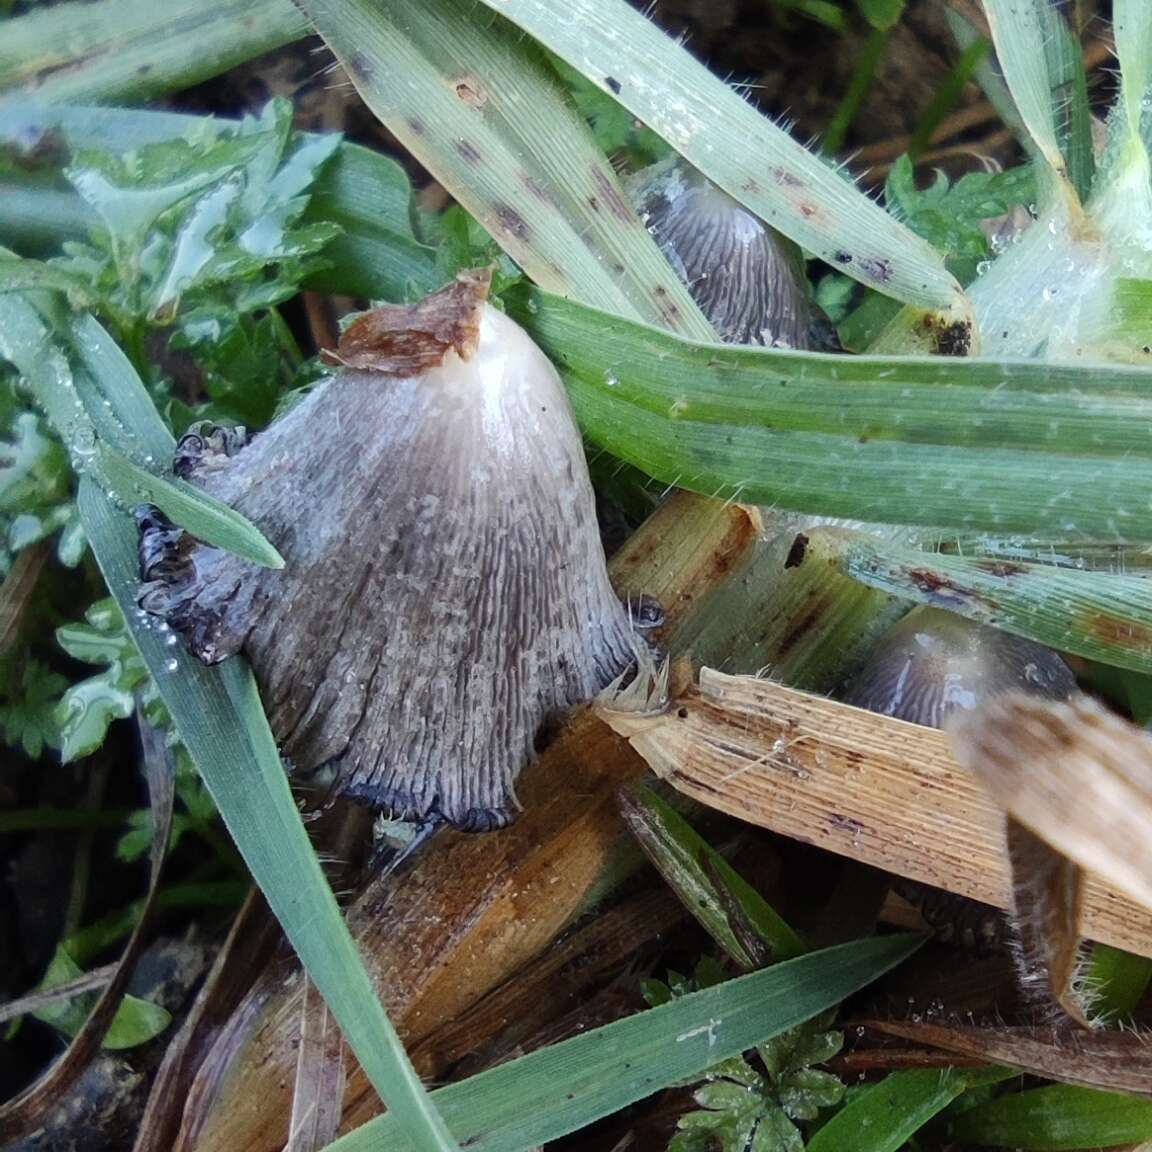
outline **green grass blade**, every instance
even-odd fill
[[[304,220],[336,222],[344,231],[325,248],[326,266],[310,275],[308,286],[316,289],[395,300],[422,295],[441,285],[433,249],[421,243],[412,226],[412,193],[407,174],[394,160],[356,145],[341,141],[335,156],[318,177]],[[0,142],[57,137],[69,152],[92,148],[123,152],[151,143],[235,126],[226,120],[153,111],[72,106],[50,106],[26,101],[6,106],[0,119]],[[39,253],[53,250],[63,240],[82,235],[96,219],[78,195],[38,177],[25,177],[13,171],[0,178],[0,242]]]
[[[805,1146],[808,1152],[898,1152],[915,1133],[971,1087],[1000,1081],[1019,1074],[1015,1071],[997,1068],[966,1071],[947,1069],[917,1069],[892,1073],[854,1098],[815,1133]]]
[[[1058,144],[1064,159],[1069,179],[1081,203],[1085,203],[1091,191],[1095,169],[1091,125],[1091,113],[1081,44],[1071,31],[1062,15],[1052,6],[1043,9],[1046,60],[1049,79],[1050,97]]]
[[[1129,133],[1138,141],[1142,122],[1147,117],[1145,99],[1152,84],[1152,6],[1145,0],[1115,0],[1113,7],[1113,27],[1121,77],[1121,94]]]
[[[649,859],[683,903],[728,955],[744,967],[756,967],[757,961],[731,923],[729,905],[736,904],[745,923],[766,947],[772,959],[789,959],[806,953],[807,945],[759,893],[667,802],[648,788],[639,788],[621,803],[626,823]]]
[[[954,1143],[1054,1152],[1060,1150],[1105,1148],[1152,1140],[1152,1100],[1069,1085],[1054,1085],[1002,1097],[964,1112],[955,1119],[948,1134]]]
[[[98,441],[91,471],[110,496],[126,507],[147,503],[156,505],[170,519],[204,542],[232,553],[261,566],[276,569],[283,567],[284,561],[278,552],[245,517],[183,480],[163,477],[137,465],[102,441]]]
[[[920,939],[900,936],[861,940],[804,956],[690,995],[538,1051],[433,1093],[433,1098],[458,1140],[472,1152],[520,1152],[569,1133],[674,1083],[697,1077],[711,1067],[825,1011],[903,960],[919,946]],[[391,1152],[407,1152],[411,1146],[388,1115],[374,1120],[329,1146],[329,1152],[367,1152],[386,1147]]]
[[[196,763],[242,855],[318,989],[324,997],[375,1088],[421,1152],[447,1152],[454,1144],[423,1090],[376,995],[303,827],[276,745],[263,714],[251,672],[240,658],[212,670],[170,646],[134,604],[138,583],[137,532],[126,512],[114,504],[92,476],[80,475],[78,505],[88,541],[182,739]],[[0,352],[23,369],[55,376],[48,387],[41,378],[30,382],[47,397],[49,416],[72,450],[87,448],[90,429],[81,398],[70,399],[70,357],[52,341],[39,313],[19,295],[0,295]],[[77,359],[104,377],[95,386],[104,395],[137,394],[119,405],[125,439],[155,452],[163,451],[167,435],[158,435],[155,423],[132,421],[132,414],[149,401],[141,383],[126,361],[93,342],[89,331],[83,356],[71,348]]]
[[[306,22],[289,0],[115,0],[96,0],[90,3],[67,3],[38,10],[4,23],[4,35],[0,39],[0,108],[4,108],[4,88],[17,93],[17,99],[26,99],[30,89],[45,102],[152,98],[212,78],[254,57],[300,38],[307,30]]]
[[[1030,638],[1050,647],[1137,672],[1152,673],[1152,578],[1086,571],[995,557],[973,559],[927,553],[861,535],[839,539],[840,565],[845,573],[873,588],[940,608]]]
[[[1047,0],[985,0],[985,7],[1001,69],[1032,144],[1053,172],[1062,177],[1066,176],[1066,165],[1059,145],[1052,98],[1052,88],[1046,44]]]
[[[1093,1019],[1111,1024],[1130,1019],[1142,1000],[1152,979],[1152,958],[1136,955],[1112,946],[1097,942],[1092,945],[1084,972],[1084,985],[1091,990]]]
[[[110,590],[115,596],[166,705],[252,875],[377,1091],[396,1115],[416,1149],[445,1152],[455,1147],[423,1090],[374,991],[304,829],[249,669],[239,658],[212,670],[170,647],[136,612],[137,563],[135,527],[91,480],[82,479],[78,502],[87,535]]]
[[[572,0],[562,5],[546,0],[485,0],[641,119],[712,180],[758,216],[836,268],[887,295],[915,305],[947,312],[959,319],[968,314],[962,292],[932,247],[903,227],[841,175],[758,112],[624,0]]]
[[[301,4],[349,73],[365,101],[411,153],[417,157],[538,283],[563,294],[596,302],[613,311],[707,338],[711,330],[621,191],[613,169],[543,55],[504,19],[456,0],[301,0]]]
[[[1074,366],[935,358],[845,357],[699,344],[534,291],[515,304],[514,311],[557,364],[569,389],[577,415],[590,439],[658,480],[702,492],[816,514],[977,530],[1093,536],[1120,542],[1152,538],[1152,466],[1152,372],[1120,366]]]
[[[1030,146],[1030,138],[1012,96],[997,67],[993,53],[984,53],[975,69],[975,77],[979,86],[995,109],[1001,120],[1010,128],[1022,143]],[[961,50],[966,54],[984,38],[981,32],[958,12],[946,7],[944,14],[949,29]]]
[[[83,369],[76,371],[53,341],[41,314],[19,294],[0,293],[0,353],[18,366],[42,407],[70,447],[74,468],[91,474],[123,507],[152,502],[197,537],[260,565],[275,568],[284,566],[278,552],[246,518],[207,494],[179,480],[162,478],[129,459],[126,452],[155,462],[170,455],[171,440],[126,358],[91,317],[76,323],[81,338],[75,341]],[[84,368],[96,368],[95,378],[114,378],[121,386],[115,390],[117,403],[109,399],[107,410]],[[65,329],[73,327],[70,316],[60,322]],[[129,437],[127,429],[135,427],[141,432]],[[128,400],[136,389],[141,399]],[[0,270],[11,263],[0,260]]]

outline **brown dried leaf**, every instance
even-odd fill
[[[1110,1030],[1070,1031],[1066,1028],[1021,1028],[956,1026],[929,1022],[868,1020],[862,1026],[921,1044],[929,1044],[952,1053],[960,1053],[984,1063],[1010,1065],[1050,1080],[1152,1096],[1152,1049],[1146,1036],[1131,1032]]]
[[[363,314],[350,324],[341,337],[336,353],[322,353],[327,360],[347,367],[389,376],[404,377],[418,375],[440,364],[450,350],[467,361],[475,350],[479,337],[480,308],[487,298],[491,276],[490,268],[461,271],[454,282],[415,303],[406,305],[384,305]]]
[[[1147,909],[1152,909],[1152,737],[1087,696],[1078,696],[1067,702],[1053,702],[1015,694],[998,699],[971,713],[957,715],[949,726],[958,762],[979,777],[1010,816],[1092,875],[1102,878]]]
[[[345,1086],[345,1070],[343,1037],[329,1010],[310,980],[306,979],[300,1009],[300,1034],[289,1136],[284,1152],[318,1152],[335,1138],[339,1129]]]
[[[557,935],[576,918],[616,862],[624,835],[615,800],[617,788],[644,773],[643,764],[620,739],[587,710],[579,710],[523,777],[519,790],[525,809],[514,826],[481,837],[446,829],[437,835],[436,851],[417,854],[405,868],[400,884],[375,877],[359,895],[348,913],[351,928],[383,1000],[407,1045],[414,1050],[552,945]],[[237,1021],[230,1067],[211,1071],[220,1080],[211,1111],[195,1144],[196,1152],[281,1152],[286,1136],[300,991],[300,978],[270,971],[237,1015],[254,1005],[251,1018]],[[681,492],[668,501],[615,555],[609,569],[619,595],[651,594],[666,608],[663,642],[672,651],[703,594],[757,541],[757,520],[748,511]],[[350,1069],[342,1125],[348,1131],[377,1113],[381,1105],[359,1068]]]
[[[643,730],[635,731],[632,717],[618,718],[601,704],[599,714],[623,734],[657,774],[700,802],[747,821],[906,877],[1003,908],[1011,904],[1002,813],[971,767],[957,764],[944,733],[868,712],[764,680],[703,669],[699,685],[676,697],[663,715],[646,718]],[[1152,911],[1101,886],[1094,874],[1115,880],[1116,876],[1079,858],[1089,875],[1084,908],[1084,934],[1144,955],[1152,955]],[[1132,811],[1121,814],[1127,826],[1109,846],[1116,855],[1152,864],[1152,838],[1137,842],[1143,823]],[[1072,705],[1028,700],[1026,707],[1047,710],[1072,709]],[[1121,789],[1122,800],[1136,809],[1133,782]],[[1133,734],[1113,718],[1107,727],[1119,726],[1131,755]],[[1086,808],[1081,790],[1070,807]],[[1148,738],[1138,734],[1142,756]]]
[[[222,1038],[226,1038],[228,1023],[258,975],[267,968],[279,936],[279,927],[258,891],[253,889],[237,916],[205,982],[181,1028],[168,1045],[154,1081],[132,1152],[188,1152],[198,1135],[200,1124],[211,1101],[211,1092],[193,1091],[193,1081],[199,1079],[200,1086],[213,1081],[210,1072],[198,1077],[203,1062],[210,1062]]]
[[[11,568],[0,586],[0,656],[5,655],[16,643],[40,573],[49,555],[48,545],[42,542],[20,550],[14,557]]]

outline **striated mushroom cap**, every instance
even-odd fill
[[[253,520],[286,559],[283,571],[260,569],[190,538],[148,511],[142,519],[143,608],[165,618],[200,658],[213,663],[243,649],[253,665],[272,727],[286,754],[301,769],[333,763],[345,794],[409,820],[441,816],[461,829],[500,827],[516,814],[514,784],[546,716],[591,697],[635,659],[640,644],[608,580],[581,441],[562,383],[550,362],[516,324],[486,302],[487,275],[471,273],[417,305],[380,308],[357,319],[340,341],[340,371],[242,449],[197,429],[178,451],[188,477]]]
[[[951,712],[973,709],[989,699],[1014,691],[1057,700],[1069,696],[1075,688],[1074,675],[1058,654],[1039,644],[931,607],[921,606],[912,610],[882,637],[868,662],[851,682],[842,698],[849,704],[937,729]]]
[[[777,345],[800,349],[809,348],[812,311],[801,251],[792,241],[773,230],[680,158],[673,157],[636,174],[629,182],[628,189],[648,229],[724,343]]]

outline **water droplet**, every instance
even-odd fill
[[[976,267],[976,272],[977,276],[984,276],[990,269],[993,263],[989,260],[981,260]]]
[[[165,670],[170,673],[176,672],[178,668],[178,662],[174,657],[165,662]]]
[[[604,377],[605,384],[609,387],[616,387],[619,383],[619,378],[615,375],[611,373],[606,373]]]
[[[1045,301],[1053,301],[1059,294],[1059,287],[1052,285],[1048,285],[1043,289],[1042,296]]]
[[[174,647],[178,644],[179,640],[178,636],[170,632],[165,639],[165,644],[170,647]]]

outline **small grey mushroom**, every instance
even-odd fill
[[[1054,699],[1066,698],[1076,687],[1072,672],[1057,653],[1037,643],[929,606],[918,606],[894,625],[880,640],[868,661],[851,681],[842,697],[848,704],[938,729],[952,711],[971,710],[990,698],[1014,690]]]
[[[521,328],[486,302],[488,273],[469,273],[416,305],[379,308],[358,318],[343,335],[336,358],[342,368],[251,442],[196,427],[176,451],[182,473],[257,524],[286,560],[282,571],[263,570],[192,538],[148,507],[141,512],[142,608],[165,619],[209,664],[243,650],[254,667],[271,725],[287,757],[301,770],[330,764],[343,793],[407,820],[446,821],[472,831],[502,826],[516,814],[515,781],[532,754],[536,733],[547,716],[590,698],[634,661],[644,646],[609,583],[581,441],[562,383],[552,365]]]
[[[773,345],[802,349],[810,347],[812,308],[801,250],[790,240],[773,230],[677,156],[636,173],[628,182],[628,191],[648,228],[722,341],[727,343]]]

